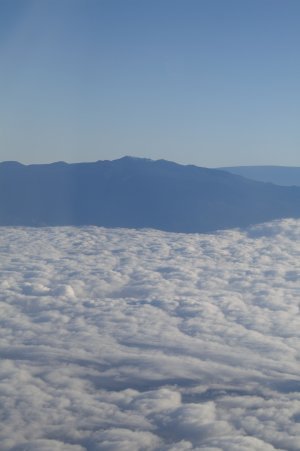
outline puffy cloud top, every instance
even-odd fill
[[[299,308],[300,278],[300,220],[282,220],[243,230],[233,230],[207,235],[170,234],[151,230],[141,231],[90,227],[76,228],[1,228],[0,305],[1,340],[0,393],[1,415],[0,441],[3,451],[161,450],[170,451],[204,450],[209,451],[284,450],[299,451],[300,435],[300,323]]]

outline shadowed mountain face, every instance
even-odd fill
[[[228,172],[252,179],[258,181],[266,182],[270,182],[276,184],[286,186],[300,186],[300,167],[269,166],[237,166],[235,167],[229,167],[219,168],[219,169],[228,171]]]
[[[61,162],[50,164],[25,166],[15,162],[5,162],[0,164],[0,225],[26,225],[33,226],[56,225],[96,225],[109,227],[152,228],[180,232],[206,232],[224,228],[239,227],[279,218],[290,217],[300,217],[300,187],[285,187],[257,182],[219,170],[201,168],[194,166],[185,166],[162,160],[156,161],[127,157],[118,160],[89,163],[68,164]]]

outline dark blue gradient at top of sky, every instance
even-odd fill
[[[0,84],[0,160],[17,160],[27,163],[61,160],[72,161],[88,161],[117,158],[124,154],[161,158],[205,166],[252,164],[271,164],[300,165],[299,149],[300,139],[299,121],[300,117],[300,2],[291,0],[228,1],[220,0],[50,0],[32,1],[0,0],[0,55],[1,61]]]

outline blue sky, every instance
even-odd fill
[[[16,160],[26,163],[65,161],[91,161],[117,158],[123,155],[160,158],[211,167],[226,165],[257,164],[274,164],[300,166],[300,26],[300,2],[295,0],[0,0],[0,160]]]

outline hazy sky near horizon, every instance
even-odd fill
[[[161,158],[204,166],[259,164],[273,164],[299,166],[300,120],[300,2],[296,0],[19,0],[0,0],[0,97],[0,160],[16,160],[26,163],[48,162],[62,160],[70,162],[114,159],[126,154],[156,159]]]

